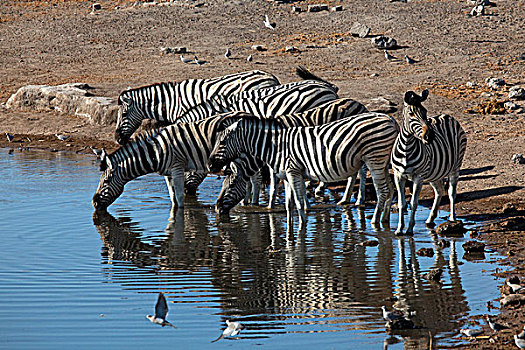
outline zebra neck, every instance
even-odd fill
[[[264,125],[268,123],[260,123],[255,127],[256,133],[254,134],[249,133],[245,136],[245,140],[253,140],[253,142],[247,141],[247,152],[256,158],[268,164],[274,169],[278,162],[277,155],[283,150],[283,145],[288,145],[288,142],[281,142],[287,135],[289,129],[279,127],[275,125]]]

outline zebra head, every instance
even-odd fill
[[[125,183],[122,179],[120,167],[115,165],[111,155],[108,155],[103,148],[101,157],[100,170],[104,172],[101,176],[98,188],[92,199],[93,207],[98,211],[105,211],[109,205],[111,205],[120,195],[123,191]]]
[[[427,119],[427,110],[420,104],[427,99],[429,92],[425,89],[419,97],[415,92],[411,91],[406,92],[404,97],[403,124],[404,129],[424,143],[427,143],[431,141],[432,134],[432,130]]]
[[[215,173],[219,172],[221,169],[232,161],[240,156],[242,151],[241,146],[238,142],[239,138],[238,134],[240,119],[229,126],[225,127],[226,123],[222,123],[218,127],[216,131],[218,135],[215,146],[208,160],[208,167],[210,172]]]
[[[126,90],[119,95],[118,102],[119,108],[118,112],[117,123],[115,134],[116,141],[121,145],[126,144],[135,130],[139,128],[144,118],[143,112],[134,99],[131,90]]]
[[[235,161],[233,162],[224,170],[225,178],[223,182],[222,189],[216,203],[215,210],[219,215],[228,215],[231,209],[241,201],[245,197],[246,193],[247,178],[243,172],[243,168],[238,166]]]

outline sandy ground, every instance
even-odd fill
[[[291,14],[291,4],[280,5],[264,0],[233,0],[174,1],[172,6],[134,6],[129,1],[99,1],[103,9],[91,13],[91,2],[70,0],[33,1],[0,1],[0,101],[4,101],[21,86],[32,84],[56,84],[70,82],[84,82],[94,86],[96,95],[116,97],[122,89],[163,81],[177,81],[189,78],[205,78],[257,68],[275,74],[284,82],[294,81],[294,66],[301,64],[340,87],[340,96],[365,101],[382,95],[401,106],[404,91],[429,88],[430,96],[426,105],[430,114],[449,113],[461,122],[468,135],[468,148],[458,189],[458,213],[465,221],[482,221],[489,224],[479,228],[481,239],[508,257],[503,263],[510,266],[503,276],[515,274],[525,280],[525,232],[505,224],[507,217],[523,217],[525,210],[525,166],[511,162],[512,154],[525,153],[525,113],[511,112],[499,115],[472,113],[466,111],[491,100],[506,101],[509,87],[525,84],[525,1],[496,0],[497,7],[486,7],[486,16],[468,17],[473,4],[465,0],[415,0],[405,3],[382,0],[304,1],[293,4],[305,9],[310,2],[343,5],[344,11]],[[15,140],[9,144],[2,136],[0,146],[14,149],[38,148],[90,153],[89,146],[116,148],[113,138],[113,126],[91,125],[83,119],[49,112],[15,111],[0,107],[1,132],[15,134]],[[525,324],[525,309],[503,310],[499,319],[512,325],[513,331],[498,335],[495,340],[481,339],[472,343],[472,348],[514,348],[511,335]],[[373,47],[369,38],[354,38],[348,32],[356,20],[371,27],[371,35],[383,34],[395,38],[401,48],[389,52],[400,60],[386,61],[382,51]],[[182,63],[176,54],[161,55],[160,47],[185,46],[194,55],[209,62],[203,66]],[[484,80],[489,77],[503,78],[507,84],[495,91],[487,87]],[[263,27],[263,19],[266,12],[277,25],[275,32]],[[64,142],[56,140],[54,133],[70,134],[70,139]],[[250,47],[255,44],[263,45],[267,50],[255,53]],[[405,54],[418,60],[416,64],[408,65],[403,58]],[[505,203],[513,203],[517,210],[502,212]],[[299,50],[293,53],[284,52],[285,46],[293,46]],[[232,52],[232,59],[223,58],[227,46]],[[255,59],[250,63],[245,60],[250,53]],[[514,101],[524,109],[525,101]]]

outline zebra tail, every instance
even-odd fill
[[[332,87],[335,92],[337,93],[339,89],[336,85],[323,79],[309,71],[306,67],[300,65],[296,67],[296,74],[301,78],[304,80],[313,80],[322,82],[327,84]]]

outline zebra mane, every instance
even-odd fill
[[[336,85],[323,79],[316,75],[310,72],[306,67],[300,65],[296,67],[296,74],[301,78],[304,80],[313,80],[322,82],[327,84],[328,85],[337,93],[339,89]]]

